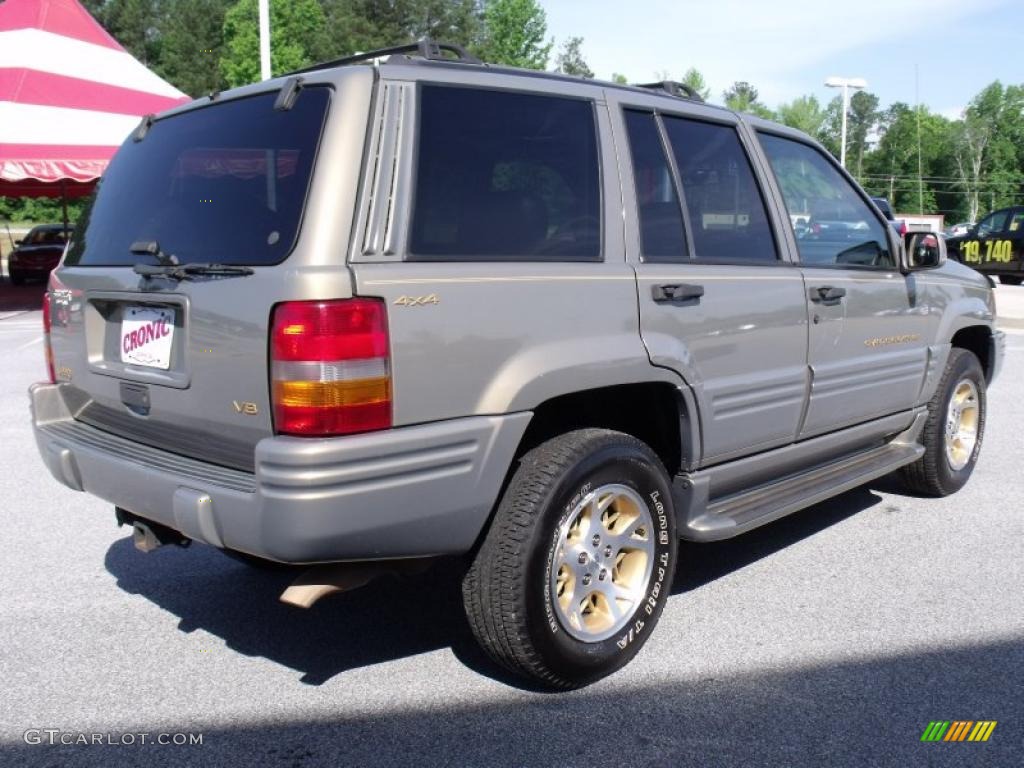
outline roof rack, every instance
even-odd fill
[[[370,61],[387,56],[413,55],[428,61],[442,61],[472,64],[483,64],[480,60],[470,54],[461,46],[449,43],[438,42],[425,38],[414,43],[379,49],[320,63],[288,73],[288,75],[302,74],[319,70]],[[455,54],[454,58],[446,55],[445,52]]]
[[[672,96],[702,103],[704,103],[704,99],[695,89],[688,85],[675,81],[666,80],[658,82],[643,84],[635,84],[634,87],[664,92]]]

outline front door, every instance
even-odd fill
[[[693,388],[700,412],[704,465],[794,441],[805,401],[808,380],[806,362],[807,327],[803,280],[798,270],[781,261],[760,189],[735,125],[664,114],[640,107],[622,112],[632,159],[632,175],[636,198],[640,258],[636,260],[642,336],[653,364],[677,370]]]
[[[781,136],[761,134],[761,143],[781,189],[791,220],[801,217],[807,220],[795,233],[808,302],[809,328],[808,361],[812,376],[810,398],[800,437],[805,438],[913,407],[921,388],[926,365],[929,318],[927,307],[919,306],[913,278],[900,274],[885,223],[829,159],[815,147]]]

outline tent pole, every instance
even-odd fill
[[[61,195],[62,199],[63,221],[65,236],[69,228],[67,203],[66,188],[66,179],[61,179]]]

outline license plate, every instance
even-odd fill
[[[174,309],[144,307],[126,307],[122,317],[120,345],[122,362],[167,370],[170,366],[171,354],[174,332]]]

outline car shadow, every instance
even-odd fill
[[[201,629],[222,639],[228,648],[245,655],[262,657],[300,672],[304,683],[318,686],[344,671],[449,647],[461,662],[478,673],[524,690],[539,690],[498,668],[479,650],[463,613],[461,594],[462,560],[440,559],[427,572],[414,576],[385,576],[354,592],[327,597],[307,611],[282,604],[277,598],[296,574],[289,571],[259,571],[227,557],[211,547],[195,545],[186,549],[165,547],[146,555],[136,550],[128,536],[109,546],[104,563],[123,591],[142,596],[179,618],[179,630],[186,633]],[[862,487],[730,541],[701,545],[684,542],[680,562],[686,564],[674,581],[673,594],[697,588],[747,566],[880,502],[882,498]]]
[[[0,312],[34,311],[40,309],[47,284],[43,281],[30,283],[18,286],[13,285],[6,276],[0,283]]]
[[[680,541],[679,565],[673,585],[672,594],[693,590],[756,562],[878,504],[883,500],[873,489],[881,489],[880,480],[869,485],[859,487],[821,503],[734,538],[715,542],[699,543],[687,541]],[[887,492],[903,492],[886,487]]]
[[[814,664],[748,669],[725,675],[710,673],[691,679],[649,678],[632,687],[609,680],[588,690],[543,697],[516,695],[460,698],[444,679],[435,680],[431,692],[415,701],[367,711],[356,702],[344,701],[345,715],[295,710],[282,717],[252,715],[217,721],[213,714],[183,721],[174,728],[202,741],[160,747],[113,744],[54,746],[26,739],[0,744],[0,765],[27,766],[75,765],[85,768],[143,764],[154,767],[254,765],[309,768],[343,766],[503,766],[581,768],[595,765],[679,768],[774,766],[857,768],[863,766],[994,767],[1019,765],[1024,743],[1020,722],[1024,641],[1019,637],[958,647],[917,648],[899,653],[878,648],[861,658],[823,659]],[[926,742],[922,738],[933,721],[956,721],[996,721],[986,742]],[[154,731],[152,722],[116,721],[115,734]],[[395,681],[381,679],[384,690]]]

